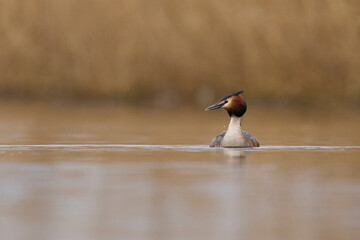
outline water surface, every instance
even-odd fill
[[[301,114],[279,111],[276,116],[262,110],[248,112],[244,122],[244,128],[252,133],[262,144],[261,148],[235,149],[211,149],[206,145],[227,123],[227,116],[222,112],[211,114],[192,110],[168,111],[132,110],[118,107],[50,106],[24,105],[3,106],[0,120],[0,239],[204,239],[360,239],[360,178],[359,115],[351,113],[333,116],[317,113]]]

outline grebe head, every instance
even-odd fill
[[[246,111],[247,107],[246,103],[242,96],[239,94],[243,93],[243,91],[239,91],[239,92],[232,93],[227,95],[223,97],[216,103],[206,108],[205,111],[213,110],[221,108],[228,111],[227,112],[231,118],[234,114],[236,117],[242,117]]]

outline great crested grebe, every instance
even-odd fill
[[[259,147],[260,145],[258,141],[252,136],[247,132],[242,130],[241,125],[241,118],[245,113],[247,109],[247,105],[242,96],[240,95],[244,91],[240,91],[235,93],[229,94],[223,97],[216,103],[206,108],[205,111],[213,110],[221,108],[227,111],[231,119],[227,131],[222,132],[211,141],[210,147]]]

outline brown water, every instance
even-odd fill
[[[257,149],[210,149],[206,145],[228,122],[225,112],[205,112],[192,110],[169,111],[132,110],[120,107],[50,105],[52,106],[5,104],[1,106],[0,127],[0,239],[162,239],[360,239],[360,115],[356,113],[329,114],[312,112],[304,113],[281,111],[249,110],[243,122],[244,128],[256,136],[263,146]]]

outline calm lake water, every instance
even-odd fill
[[[360,239],[360,114],[351,112],[332,114],[314,112],[249,109],[243,120],[243,127],[258,138],[263,147],[255,149],[209,149],[206,144],[229,123],[225,111],[203,112],[203,110],[133,110],[119,106],[108,107],[94,106],[35,105],[1,104],[0,121],[0,239],[27,239],[31,240],[52,239],[155,239]]]

